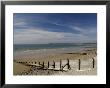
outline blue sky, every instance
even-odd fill
[[[97,40],[97,14],[95,13],[15,13],[14,16],[14,44],[39,44],[56,43],[79,43],[92,42],[96,42]]]

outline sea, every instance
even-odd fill
[[[32,51],[30,52],[35,51],[43,50],[56,49],[68,49],[66,48],[71,49],[76,49],[89,48],[97,48],[97,43],[50,43],[48,44],[14,44],[13,49],[13,50],[15,53],[22,52],[28,52]]]

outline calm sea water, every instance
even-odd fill
[[[49,44],[14,44],[14,51],[16,52],[17,51],[21,51],[34,50],[47,49],[52,49],[65,48],[72,48],[70,47],[75,48],[96,48],[97,46],[97,44],[95,43],[77,43],[79,44],[73,43],[53,43]]]

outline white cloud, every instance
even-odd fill
[[[27,24],[24,22],[16,22],[15,21],[14,26],[23,26]]]
[[[64,32],[54,32],[46,31],[38,29],[19,29],[23,31],[20,31],[14,32],[14,43],[17,44],[37,44],[52,43],[64,43],[79,42],[87,42],[92,41],[95,39],[91,39],[87,36],[85,36],[81,34],[66,33]]]
[[[71,26],[72,29],[78,31],[83,35],[88,36],[89,35],[90,36],[91,35],[96,37],[97,33],[97,29],[95,28],[91,28],[85,29],[75,26]]]
[[[14,27],[27,27],[28,23],[26,20],[27,19],[22,19],[18,17],[15,17],[14,20]]]

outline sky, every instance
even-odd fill
[[[95,13],[14,13],[13,18],[14,37],[14,44],[40,44],[57,43],[90,43],[90,42],[92,43],[97,41],[97,14]]]

